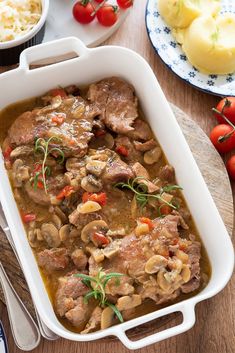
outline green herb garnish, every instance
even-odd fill
[[[106,273],[102,271],[102,268],[100,268],[96,276],[91,276],[83,274],[74,274],[74,277],[78,277],[82,279],[82,283],[87,286],[91,290],[84,296],[84,300],[87,304],[89,300],[89,299],[94,298],[99,301],[99,306],[103,307],[108,306],[112,309],[119,320],[120,322],[124,321],[120,311],[118,310],[116,306],[108,301],[106,297],[105,288],[107,284],[112,278],[116,278],[116,280],[115,284],[118,286],[120,283],[119,278],[124,275],[120,273]]]
[[[120,183],[115,184],[115,187],[118,187],[128,189],[132,191],[135,195],[136,200],[138,205],[143,209],[146,205],[147,204],[149,199],[156,199],[171,207],[173,209],[178,209],[178,206],[173,204],[172,202],[167,202],[162,196],[163,192],[168,192],[179,189],[183,189],[178,185],[168,185],[161,188],[159,193],[157,194],[149,194],[147,185],[142,182],[141,181],[145,180],[146,181],[150,181],[145,178],[140,176],[141,177],[137,177],[134,179],[129,179],[127,183],[120,182]],[[160,214],[160,209],[159,212]]]
[[[42,181],[44,188],[46,194],[47,192],[46,177],[50,175],[50,170],[49,166],[46,166],[46,162],[48,157],[52,152],[56,152],[58,155],[58,160],[61,165],[64,161],[64,153],[60,148],[56,147],[49,148],[49,144],[54,140],[56,142],[60,142],[63,140],[55,136],[53,136],[46,140],[42,138],[38,138],[35,142],[34,152],[41,152],[43,155],[43,159],[41,171],[36,172],[35,176],[33,178],[33,185],[35,190],[37,188],[38,180],[39,176],[42,175]]]

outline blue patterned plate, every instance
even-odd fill
[[[7,343],[5,335],[1,321],[0,322],[0,353],[8,353]]]
[[[149,38],[156,52],[167,66],[170,69],[178,76],[185,81],[195,87],[208,93],[221,96],[235,96],[235,73],[226,75],[207,75],[200,72],[190,64],[182,50],[180,45],[175,40],[170,29],[161,17],[158,11],[158,0],[148,0],[146,8],[146,26]],[[235,12],[235,0],[222,0],[222,12]]]

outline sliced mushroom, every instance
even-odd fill
[[[126,231],[125,228],[121,227],[122,228],[118,228],[113,230],[108,230],[108,233],[107,231],[106,236],[113,237],[122,237],[126,235]]]
[[[105,233],[108,231],[108,226],[106,222],[102,220],[96,220],[89,223],[82,229],[81,236],[81,240],[87,244],[90,242],[90,236],[96,232],[100,232]]]
[[[190,280],[191,276],[191,272],[189,268],[189,266],[185,265],[183,265],[182,270],[180,274],[184,282],[185,283],[186,283]]]
[[[37,227],[34,231],[35,234],[38,241],[43,241],[43,237],[40,229],[38,228]]]
[[[171,283],[168,281],[167,280],[164,275],[166,274],[166,271],[162,269],[162,270],[159,271],[157,275],[157,282],[160,287],[163,291],[167,292],[169,291],[171,287]]]
[[[104,254],[106,258],[111,259],[116,255],[118,254],[120,246],[120,240],[116,240],[112,242],[107,246],[103,249],[103,254]]]
[[[68,158],[66,161],[66,167],[67,171],[78,171],[79,173],[79,168],[80,170],[82,164],[80,160],[78,158],[72,157],[74,158]],[[84,163],[83,164],[84,166]]]
[[[81,186],[85,191],[90,192],[97,192],[101,191],[103,186],[101,180],[97,179],[97,178],[90,174],[87,176],[83,177],[81,182]]]
[[[98,177],[101,175],[104,170],[106,166],[106,163],[98,160],[92,160],[86,164],[86,168],[88,172]]]
[[[149,165],[151,165],[157,162],[158,162],[162,155],[162,151],[160,147],[156,147],[152,149],[146,152],[145,151],[144,158],[144,162]]]
[[[133,294],[132,296],[124,296],[118,299],[117,302],[116,306],[119,311],[121,311],[131,309],[140,305],[141,305],[142,301],[141,296],[137,294]]]
[[[68,219],[64,212],[62,211],[60,207],[56,206],[55,206],[54,210],[58,217],[60,217],[60,218],[64,224],[65,223],[69,220]]]
[[[13,185],[16,187],[21,187],[23,182],[24,181],[28,180],[30,178],[29,171],[29,167],[23,165],[23,161],[20,159],[16,159],[13,164],[12,169]]]
[[[184,262],[184,264],[188,263],[189,259],[189,258],[188,254],[187,254],[181,250],[178,249],[175,254],[177,258],[181,260],[183,264]]]
[[[41,232],[42,236],[51,248],[56,247],[57,247],[61,244],[61,240],[59,234],[59,232],[55,225],[50,223],[43,223],[41,227]]]
[[[93,246],[87,246],[86,249],[86,251],[92,255],[96,263],[99,263],[103,261],[105,257],[102,250],[98,248],[96,248]]]
[[[85,106],[84,104],[80,104],[73,112],[73,114],[74,118],[79,119],[83,116],[85,110]]]
[[[19,146],[17,147],[11,152],[10,157],[14,159],[15,158],[17,158],[22,155],[29,155],[33,152],[33,148],[28,146]]]
[[[114,312],[110,307],[106,307],[102,312],[101,317],[101,329],[105,329],[111,326],[112,326],[113,321],[114,317]]]
[[[182,269],[183,264],[181,260],[175,256],[173,256],[168,262],[168,267],[172,270],[178,273],[180,273]]]
[[[59,231],[59,236],[62,242],[63,242],[69,239],[70,233],[70,228],[69,224],[66,224],[62,226]]]
[[[35,230],[29,230],[27,234],[29,243],[32,248],[36,248],[38,245],[38,243],[36,235],[34,231]]]
[[[99,203],[92,201],[87,201],[87,202],[79,204],[77,208],[77,211],[82,214],[85,214],[99,211],[100,209],[101,211],[101,207]]]
[[[58,230],[59,229],[62,227],[62,222],[60,218],[55,214],[53,214],[52,217],[52,221]]]
[[[157,273],[159,270],[167,265],[168,261],[166,258],[160,255],[154,255],[146,262],[145,267],[145,272],[149,274]]]

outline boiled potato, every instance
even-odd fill
[[[235,16],[231,14],[225,14],[214,18],[211,16],[203,16],[198,18],[184,31],[182,48],[192,65],[196,67],[198,70],[207,74],[227,74],[235,71]]]
[[[191,24],[193,20],[205,13],[206,14],[210,14],[213,16],[217,14],[220,10],[220,0],[159,0],[158,5],[159,10],[160,14],[166,22],[169,25],[174,28],[186,28]]]

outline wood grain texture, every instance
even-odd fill
[[[168,100],[172,102],[186,112],[204,130],[207,134],[215,123],[210,110],[216,103],[218,99],[196,90],[186,84],[169,71],[156,55],[148,40],[145,28],[144,16],[146,0],[136,0],[134,8],[128,18],[122,26],[105,44],[121,45],[132,49],[138,52],[148,61],[157,77]],[[221,294],[213,298],[197,305],[196,312],[197,321],[194,327],[189,331],[181,335],[137,351],[137,353],[167,353],[235,353],[235,275],[232,279]],[[234,209],[229,190],[229,181],[224,169],[222,161],[214,150],[209,144],[207,139],[202,138],[203,134],[200,129],[195,130],[194,126],[190,121],[181,117],[180,123],[183,130],[187,131],[186,136],[190,141],[190,146],[212,193],[229,232],[234,237],[232,213]],[[80,352],[85,353],[122,353],[130,352],[117,341],[100,341],[89,343],[74,343],[62,339],[56,342],[50,342],[43,340],[38,348],[32,352],[37,353],[76,353]],[[0,252],[2,260],[3,248],[6,255],[5,265],[10,263],[8,267],[17,279],[14,283],[16,289],[23,288],[21,293],[29,306],[30,300],[26,295],[27,290],[17,266],[13,261],[8,261],[13,257],[4,239],[0,236]],[[4,324],[8,339],[10,353],[21,353],[15,346],[11,335],[5,307],[0,302],[0,317]],[[171,320],[171,325],[175,324],[178,318]],[[235,186],[233,182],[233,197],[235,194]],[[213,151],[213,157],[210,156]],[[203,160],[200,159],[203,154]]]

